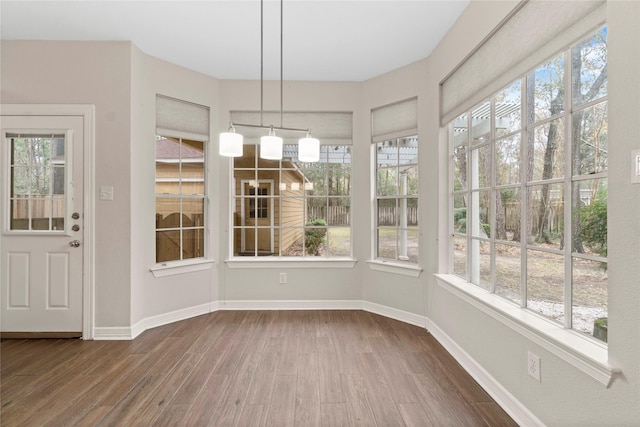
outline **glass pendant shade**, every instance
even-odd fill
[[[320,147],[319,140],[315,138],[311,138],[308,134],[307,137],[303,138],[299,140],[298,151],[298,157],[299,161],[306,162],[316,162],[319,160],[320,152]]]
[[[283,138],[276,136],[271,131],[269,136],[262,136],[260,140],[260,158],[270,160],[281,160],[283,155]]]
[[[233,132],[224,132],[220,133],[219,140],[219,153],[221,156],[232,157],[241,157],[243,154],[243,135]]]

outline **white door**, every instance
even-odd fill
[[[37,116],[1,116],[2,193],[1,292],[0,296],[1,314],[0,332],[53,333],[76,333],[81,337],[83,329],[83,252],[82,248],[83,222],[83,116]]]

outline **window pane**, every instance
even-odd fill
[[[327,227],[305,227],[305,234],[304,238],[305,246],[305,255],[312,256],[326,256],[325,246],[327,238]]]
[[[394,167],[394,168],[385,167],[385,168],[378,169],[377,176],[377,194],[380,196],[386,196],[395,195],[399,194],[398,183],[398,169]]]
[[[453,190],[456,191],[463,190],[467,189],[467,151],[459,149],[453,154],[453,175],[454,173]]]
[[[184,198],[186,199],[182,199],[183,221],[182,227],[198,227],[204,225],[204,200],[202,199]]]
[[[604,102],[582,110],[573,113],[573,135],[572,135],[574,151],[574,156],[573,175],[585,175],[598,173],[607,171],[608,167],[608,140],[607,103]]]
[[[490,115],[491,111],[489,102],[486,101],[471,112],[471,126],[472,124],[471,141],[472,145],[477,145],[488,141],[490,136],[491,126]]]
[[[532,170],[528,171],[532,181],[553,179],[554,178],[562,178],[564,175],[564,119],[557,119],[543,125],[535,128],[534,143],[533,149],[528,151],[533,157],[531,162]]]
[[[496,207],[495,234],[494,236],[497,240],[520,241],[521,214],[520,187],[508,187],[496,190]]]
[[[533,96],[534,102],[535,120],[538,121],[557,115],[564,111],[563,99],[564,91],[564,55],[560,54],[545,64],[536,69],[528,78],[533,80],[533,85],[534,93],[529,93],[528,96]]]
[[[30,184],[31,182],[31,194],[35,196],[40,195],[47,195],[52,194],[51,183],[50,176],[51,178],[51,169],[48,167],[36,167],[31,169]]]
[[[156,262],[162,262],[180,260],[180,231],[156,231]]]
[[[490,149],[490,145],[486,145],[471,151],[471,168],[470,172],[471,178],[471,189],[484,188],[489,187],[490,183],[491,164]]]
[[[182,258],[187,259],[203,257],[204,255],[204,231],[203,227],[198,229],[188,229],[183,231],[183,235]]]
[[[344,165],[351,165],[351,146],[345,145],[337,145],[335,146],[326,146],[321,148],[321,161],[327,161],[331,165],[343,164]]]
[[[490,235],[489,201],[490,193],[489,191],[478,191],[471,193],[472,205],[470,222],[471,220],[471,236],[488,238]]]
[[[608,32],[605,27],[595,34],[581,41],[574,46],[571,51],[573,75],[575,80],[573,87],[573,105],[580,105],[606,95],[608,82],[606,66],[607,62],[607,38]]]
[[[307,163],[304,170],[305,178],[304,182],[300,183],[301,187],[305,189],[308,196],[325,196],[328,194],[327,183],[327,164],[318,162],[319,163]]]
[[[30,187],[29,182],[30,182],[29,169],[26,167],[13,166],[12,171],[12,175],[11,179],[12,185],[12,196],[19,195],[28,195],[30,191]]]
[[[55,165],[53,169],[53,194],[60,195],[65,194],[65,169],[64,165],[60,166],[61,165]]]
[[[468,124],[469,114],[463,114],[453,121],[451,126],[452,128],[452,137],[453,139],[452,144],[454,151],[459,148],[468,145],[468,140],[469,136],[468,129]]]
[[[328,228],[328,238],[329,256],[351,256],[350,237],[350,227],[338,227],[336,228]]]
[[[279,200],[281,200],[281,225],[284,227],[299,227],[303,225],[305,219],[304,198],[296,198],[284,197]],[[324,206],[315,207],[311,205],[308,205],[306,214],[308,218],[322,218],[325,214],[322,210]]]
[[[495,95],[495,123],[496,135],[499,137],[518,130],[522,128],[521,121],[521,81],[519,80]]]
[[[574,329],[587,334],[593,334],[599,339],[606,341],[606,324],[603,335],[601,328],[596,327],[594,332],[594,322],[598,319],[607,318],[607,302],[608,286],[607,263],[573,257],[573,293],[572,324]]]
[[[334,225],[349,226],[350,224],[350,198],[344,197],[342,198],[330,198],[328,201],[327,224],[334,226]]]
[[[562,255],[532,250],[527,250],[527,307],[532,310],[561,323],[564,321],[564,258]]]
[[[281,229],[282,237],[281,252],[280,256],[303,256],[303,241],[304,229],[301,227],[284,227]],[[301,221],[297,223],[301,225]]]
[[[489,242],[480,241],[472,238],[471,243],[471,253],[472,259],[470,269],[471,282],[487,290],[490,290],[491,276],[491,251]]]
[[[412,227],[407,229],[399,229],[399,246],[398,250],[399,254],[399,258],[398,259],[415,263],[419,262],[418,261],[418,227]]]
[[[11,165],[18,165],[27,166],[31,164],[31,160],[30,160],[32,153],[30,139],[26,138],[12,138],[11,141],[12,152]]]
[[[52,198],[35,199],[35,198],[31,200],[32,218],[32,224],[31,228],[34,230],[54,230],[53,226],[50,223],[50,219],[52,208]]]
[[[403,217],[406,218],[406,224],[409,226],[418,226],[418,205],[419,201],[417,197],[411,197],[406,199],[400,199],[399,202],[400,214],[401,222]],[[407,211],[403,214],[402,212],[403,210]],[[406,207],[405,209],[404,203],[406,203]],[[399,225],[404,226],[402,223]]]
[[[328,173],[328,194],[331,196],[349,196],[350,194],[351,179],[350,174],[350,165],[338,163],[336,164],[329,164]]]
[[[496,169],[496,185],[500,186],[510,184],[515,184],[520,182],[520,134],[515,134],[510,137],[497,141],[495,145]]]
[[[564,197],[562,184],[544,184],[530,187],[530,193],[528,219],[528,229],[530,232],[527,243],[559,249],[562,245]]]
[[[399,165],[399,158],[398,147],[395,140],[391,140],[387,141],[376,143],[376,157],[377,167],[380,168],[389,166],[393,167]]]
[[[465,278],[467,271],[467,239],[462,237],[455,236],[453,239],[453,274],[454,274],[460,277]]]
[[[403,195],[405,194],[410,195],[418,195],[418,165],[412,166],[401,169],[400,176],[400,194]]]
[[[181,223],[180,218],[180,198],[170,198],[156,197],[156,229],[169,228],[179,228]]]
[[[324,220],[326,225],[328,217],[327,197],[315,197],[313,198],[306,198],[307,208],[307,213],[308,221],[311,222],[315,220]],[[302,199],[299,200],[302,201]]]
[[[243,156],[233,158],[234,169],[255,169],[256,165],[257,144],[245,144],[243,147]]]
[[[572,205],[574,224],[574,236],[572,248],[573,252],[585,253],[607,257],[607,196],[608,192],[606,179],[598,179],[575,182],[573,184]]]
[[[495,293],[515,303],[520,304],[521,298],[521,266],[520,247],[512,245],[496,244],[496,276]]]
[[[377,257],[389,259],[397,259],[397,251],[398,233],[397,229],[393,228],[379,228],[377,241],[378,245],[377,252]]]
[[[379,199],[377,208],[378,214],[378,226],[394,226],[398,225],[397,208],[397,199]]]
[[[459,233],[467,233],[467,215],[466,198],[466,194],[454,194],[453,220],[453,231]]]

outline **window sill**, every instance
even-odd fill
[[[606,345],[590,339],[577,332],[561,328],[556,324],[533,313],[511,304],[497,296],[490,293],[456,276],[448,274],[436,274],[436,282],[444,289],[452,293],[471,305],[565,361],[593,378],[608,387],[620,370],[608,365],[608,351]]]
[[[285,268],[353,268],[357,260],[350,258],[304,258],[304,259],[293,257],[234,257],[225,261],[229,268],[276,268],[280,269]]]
[[[211,264],[213,264],[214,260],[202,258],[183,261],[176,261],[157,264],[149,269],[153,274],[155,278],[200,271],[210,269]]]
[[[418,277],[422,271],[422,269],[419,265],[415,264],[407,264],[399,262],[388,261],[382,260],[368,260],[369,268],[372,270],[380,271],[413,277]]]

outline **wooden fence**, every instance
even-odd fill
[[[325,219],[328,225],[339,225],[350,226],[350,207],[344,206],[308,206],[307,211],[307,216],[310,221],[314,219]]]
[[[65,208],[64,203],[64,195],[54,195],[49,199],[41,199],[31,198],[31,215],[29,215],[29,206],[30,196],[26,195],[18,195],[13,197],[11,204],[11,215],[13,219],[42,218],[61,218],[65,216],[64,213]]]
[[[314,219],[318,218],[327,220],[327,225],[350,225],[350,207],[340,206],[331,206],[327,207],[309,206],[307,210],[308,219]],[[378,210],[379,225],[389,226],[396,225],[396,219],[398,215],[398,208],[394,207],[380,207]],[[417,207],[407,207],[407,225],[415,227],[418,223],[418,212]]]

